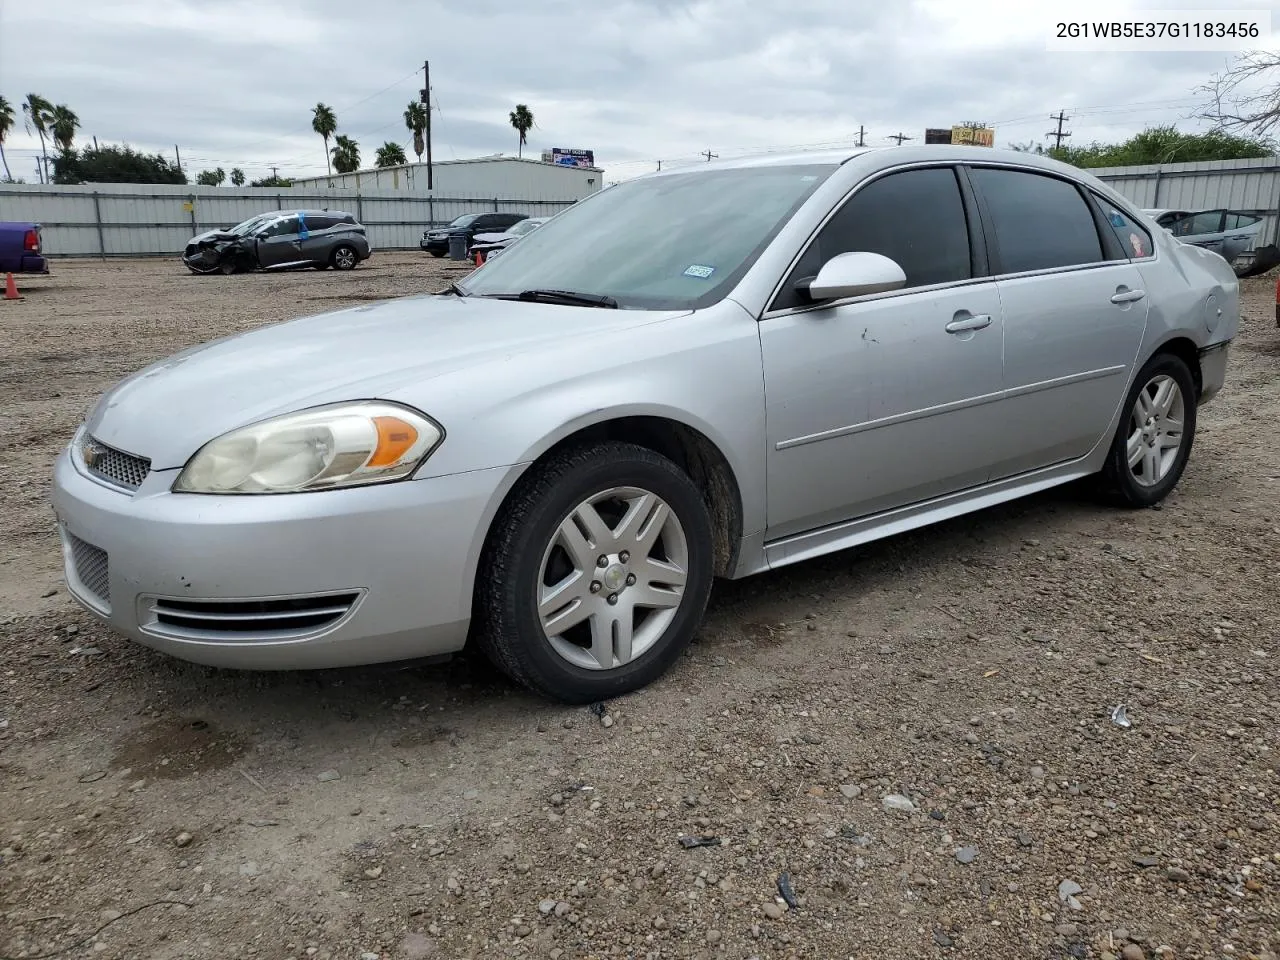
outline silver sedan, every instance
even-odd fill
[[[124,636],[190,661],[240,668],[312,668],[446,656],[474,642],[514,679],[563,702],[593,702],[652,682],[672,664],[698,627],[714,578],[743,578],[1087,477],[1122,507],[1158,504],[1178,482],[1192,448],[1198,407],[1220,391],[1239,318],[1238,278],[1218,254],[1178,242],[1095,177],[1045,158],[976,147],[926,146],[723,162],[645,176],[591,195],[446,291],[290,321],[190,350],[138,372],[105,394],[55,465],[54,495],[70,592]]]

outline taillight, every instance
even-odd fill
[[[40,245],[39,237],[36,230],[32,229],[27,231],[24,237],[24,251],[32,253],[38,253]]]

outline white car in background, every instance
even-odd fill
[[[1180,241],[1214,251],[1232,264],[1252,247],[1263,226],[1264,218],[1251,212],[1218,208],[1206,210],[1164,209],[1150,209],[1142,211]]]
[[[548,217],[522,219],[504,232],[476,234],[470,249],[471,255],[480,254],[484,260],[496,255],[521,238],[536,229],[548,220]]]

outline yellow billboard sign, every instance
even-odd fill
[[[983,128],[963,126],[953,126],[951,143],[956,144],[964,144],[988,147],[994,147],[994,130],[990,128]]]

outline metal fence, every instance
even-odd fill
[[[1143,209],[1185,209],[1190,210],[1224,208],[1243,211],[1265,218],[1264,226],[1256,236],[1255,247],[1280,242],[1280,156],[1244,160],[1216,161],[1092,169],[1088,171]]]
[[[165,185],[106,184],[77,186],[0,185],[0,220],[32,221],[41,223],[44,252],[55,257],[177,256],[193,234],[228,226],[267,210],[300,208],[340,210],[354,214],[366,227],[374,250],[416,249],[425,228],[446,224],[460,215],[482,212],[509,212],[548,217],[572,205],[573,201],[462,196],[408,196],[402,191],[367,191],[192,187]]]

